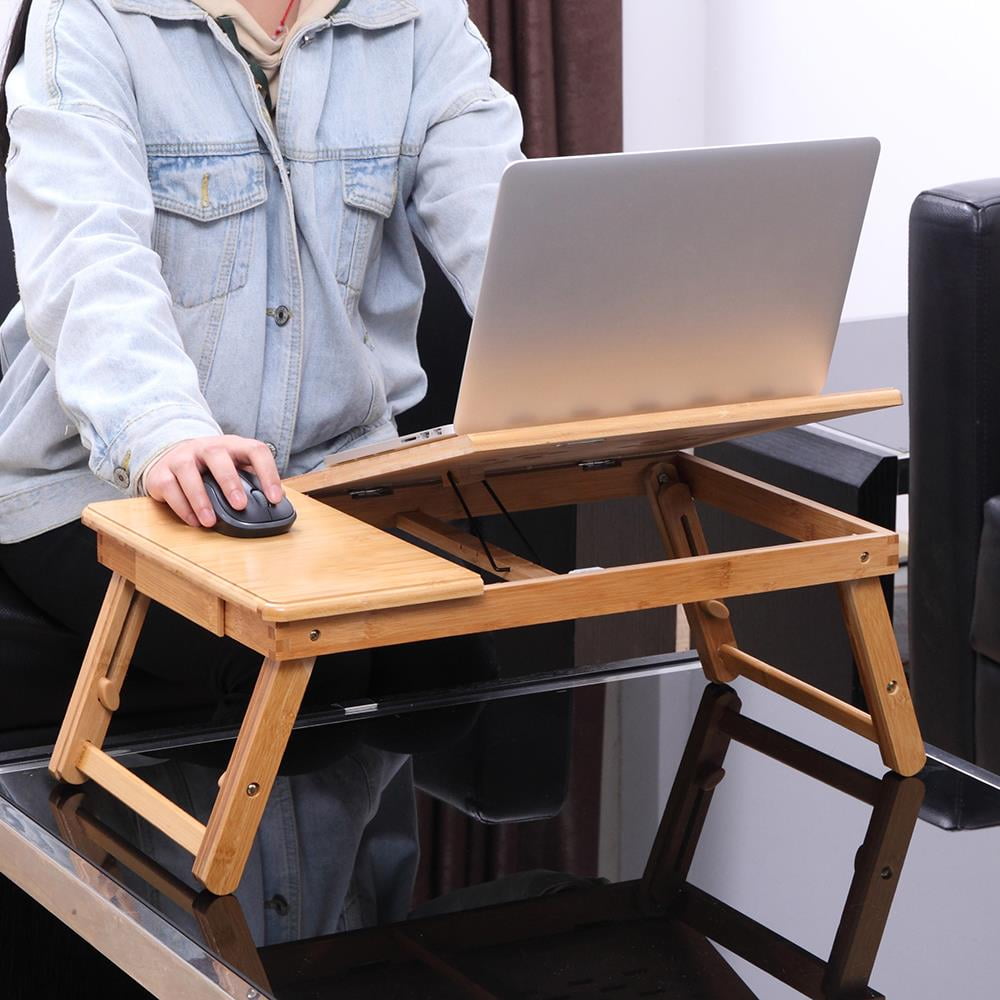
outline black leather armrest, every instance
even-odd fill
[[[1000,662],[1000,496],[995,496],[985,503],[983,525],[977,567],[974,609],[971,627],[971,645],[976,657],[975,713],[977,740],[977,762],[993,771],[1000,771]]]
[[[975,723],[983,714],[977,700],[980,683],[977,654],[969,642],[984,503],[1000,492],[1000,406],[995,402],[1000,381],[1000,179],[969,182],[922,193],[913,204],[910,219],[909,285],[910,413],[911,444],[909,581],[910,665],[913,690],[925,740],[959,756],[989,766],[982,754],[984,732]]]
[[[988,658],[995,663],[1000,664],[1000,496],[995,496],[986,503],[977,566],[975,600],[971,631],[971,643],[976,652]]]

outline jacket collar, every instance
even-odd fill
[[[415,18],[420,13],[414,0],[349,0],[345,7],[329,19],[332,25],[348,24],[365,29],[378,29],[400,24]],[[167,20],[204,20],[207,16],[204,10],[189,0],[111,0],[111,5],[120,12],[145,14],[151,17]],[[331,10],[336,6],[336,0],[331,0]]]
[[[385,28],[413,20],[420,12],[414,0],[350,0],[347,4],[329,20],[332,25],[348,24],[367,29]]]

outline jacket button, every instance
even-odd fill
[[[274,317],[276,324],[280,327],[282,327],[288,323],[291,317],[291,311],[286,305],[279,305],[274,311]]]
[[[270,451],[273,458],[277,459],[277,448],[275,444],[271,442],[265,442],[266,446]]]
[[[121,489],[126,489],[129,485],[130,479],[128,471],[123,467],[119,466],[114,469],[112,480],[115,486]]]

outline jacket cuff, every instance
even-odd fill
[[[91,467],[95,474],[129,496],[140,496],[140,485],[147,467],[171,447],[183,441],[199,437],[222,435],[223,431],[206,411],[179,410],[173,407],[160,407],[130,422],[107,447],[103,456],[96,461],[92,456]]]

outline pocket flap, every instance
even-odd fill
[[[398,177],[398,158],[394,156],[380,157],[352,158],[343,160],[344,190],[344,200],[350,205],[371,211],[387,218],[391,215],[396,201]]]
[[[263,203],[267,197],[264,159],[259,153],[228,155],[168,157],[154,156],[149,158],[149,175],[154,204],[157,208],[200,221],[212,221],[247,209]]]

